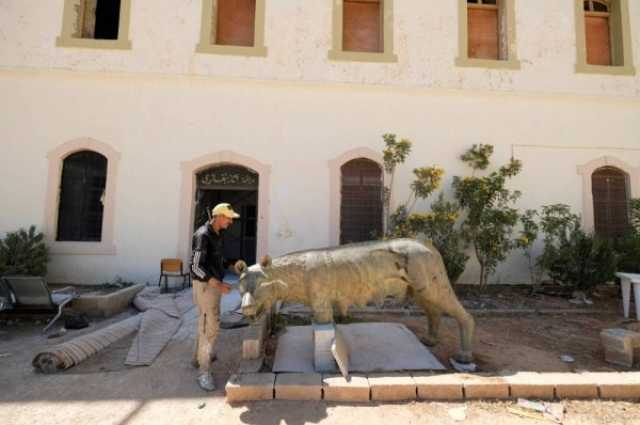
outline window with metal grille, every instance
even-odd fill
[[[384,51],[383,32],[382,7],[381,0],[344,0],[343,7],[343,51],[366,52],[380,52]]]
[[[56,241],[86,241],[97,242],[101,241],[102,235],[103,212],[104,208],[103,204],[106,184],[107,168],[107,158],[100,154],[92,151],[80,151],[65,158],[63,162],[60,190],[57,232]]]
[[[382,170],[378,164],[368,159],[360,158],[348,162],[341,167],[341,203],[340,244],[370,240],[382,234],[383,198],[383,189]]]
[[[629,204],[627,184],[627,175],[622,171],[613,167],[603,167],[592,173],[592,188],[594,215],[594,225],[596,234],[606,237],[615,237],[623,235],[629,228]]]
[[[218,0],[215,16],[215,44],[220,45],[243,46],[254,46],[256,4],[256,0]]]
[[[489,59],[498,60],[500,55],[500,13],[498,5],[498,0],[467,0],[468,32],[468,57],[478,59]]]

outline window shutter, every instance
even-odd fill
[[[603,167],[592,174],[592,189],[594,209],[594,225],[596,234],[606,237],[615,237],[623,235],[629,228],[628,203],[626,175],[622,172],[612,167]]]
[[[343,4],[343,51],[349,51],[372,52],[379,52],[383,51],[382,47],[381,24],[381,6],[380,2],[374,1],[355,1],[345,0]]]
[[[255,0],[218,0],[217,12],[216,39],[216,44],[223,45],[246,46],[254,46],[255,18],[256,5]]]
[[[468,58],[489,59],[497,60],[499,47],[498,12],[498,8],[482,8],[468,7]]]
[[[585,16],[586,45],[587,49],[587,63],[594,65],[611,65],[611,61],[609,17],[605,16]]]

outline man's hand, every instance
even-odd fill
[[[226,294],[229,293],[232,287],[228,284],[220,281],[214,278],[210,278],[208,282],[209,286],[216,289],[222,293],[222,294]]]

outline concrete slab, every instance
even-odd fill
[[[405,325],[394,323],[356,323],[347,325],[337,325],[350,349],[349,368],[350,372],[371,373],[375,372],[423,370],[445,370],[445,368]],[[311,326],[301,326],[299,327],[288,327],[285,333],[279,337],[273,368],[273,372],[314,372],[313,330]]]
[[[363,375],[351,375],[349,381],[340,375],[323,375],[323,394],[324,400],[329,401],[352,402],[368,402],[370,399],[370,387],[367,377]]]
[[[273,399],[273,394],[275,378],[275,374],[271,373],[252,373],[248,374],[239,374],[231,376],[225,387],[226,393],[226,398],[229,403],[257,400],[269,400]]]
[[[315,373],[283,373],[276,376],[275,389],[275,398],[282,400],[322,400],[322,375]]]
[[[350,361],[350,348],[347,343],[340,329],[336,329],[335,338],[331,347],[331,351],[336,362],[342,375],[345,379],[349,379],[350,375],[349,369]]]

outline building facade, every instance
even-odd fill
[[[413,168],[435,164],[446,170],[445,186],[449,188],[452,176],[470,173],[458,157],[475,142],[495,145],[494,162],[499,165],[514,157],[523,161],[524,169],[509,185],[524,192],[517,206],[523,209],[564,202],[581,214],[586,228],[614,228],[624,221],[626,199],[640,196],[640,82],[636,62],[640,56],[640,0],[357,0],[0,0],[0,171],[0,235],[35,223],[45,232],[52,255],[48,277],[51,282],[98,283],[120,277],[143,282],[157,280],[160,258],[177,257],[188,261],[192,229],[206,219],[206,207],[220,201],[231,201],[244,216],[229,238],[230,255],[249,259],[336,244],[379,224],[375,193],[384,178],[381,168],[382,133],[394,133],[413,141],[413,152],[394,180],[395,201],[407,198]],[[489,281],[497,283],[528,282],[528,273],[523,256],[515,250]],[[478,266],[472,258],[460,282],[476,282]]]

